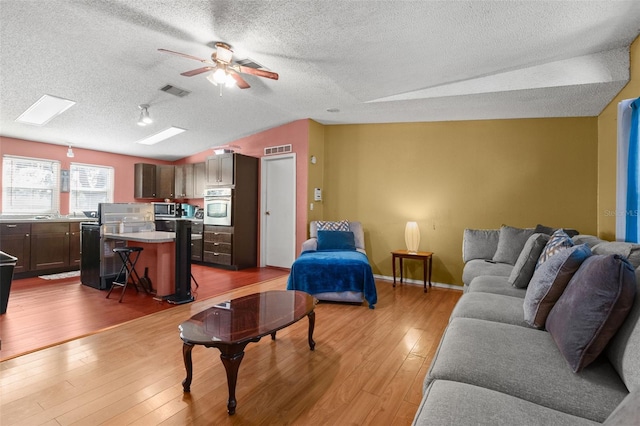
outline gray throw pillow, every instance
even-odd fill
[[[625,257],[634,268],[638,268],[640,265],[640,244],[625,242],[617,242],[619,241],[612,242],[604,241],[594,246],[592,250],[594,254],[604,255],[611,254],[618,254]]]
[[[543,233],[535,233],[528,239],[517,260],[508,280],[511,285],[517,288],[526,288],[529,284],[534,272],[539,257],[550,237],[550,236]]]
[[[495,229],[465,229],[463,237],[463,260],[465,263],[474,259],[484,259],[489,260],[493,258],[497,248],[499,236],[499,230]]]
[[[533,228],[525,229],[517,228],[504,225],[500,229],[498,244],[496,251],[493,257],[493,261],[513,265],[515,264],[524,246],[528,239],[534,232]]]
[[[569,281],[585,259],[592,254],[587,245],[578,245],[561,251],[557,253],[535,270],[526,292],[523,305],[524,313],[524,320],[533,327],[540,329],[544,327],[549,313],[562,294]]]
[[[633,304],[636,291],[636,281],[634,269],[625,258],[619,255],[593,255],[585,260],[569,282],[564,292],[548,315],[546,327],[564,357],[573,371],[577,373],[596,359],[625,320]]]

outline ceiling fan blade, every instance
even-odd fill
[[[259,69],[243,66],[236,64],[234,64],[229,67],[237,72],[254,75],[275,80],[279,80],[279,76],[277,73]]]
[[[189,77],[201,74],[208,71],[212,70],[216,68],[215,66],[207,66],[205,67],[204,67],[185,72],[181,73],[181,75]]]
[[[213,63],[213,62],[207,59],[203,59],[190,55],[165,49],[160,48],[158,51],[175,55],[183,57],[190,59],[196,60],[203,63]]]
[[[233,77],[236,82],[237,86],[241,89],[245,89],[250,88],[250,85],[237,73],[233,71],[230,71],[230,75]]]

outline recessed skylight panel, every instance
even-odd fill
[[[50,95],[44,95],[15,120],[17,122],[32,125],[40,126],[44,125],[57,116],[65,111],[77,102]]]

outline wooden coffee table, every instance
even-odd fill
[[[317,300],[307,293],[300,291],[281,291],[275,290],[253,294],[218,304],[199,313],[179,325],[180,337],[183,341],[183,354],[187,377],[182,383],[184,392],[189,392],[192,379],[192,360],[191,351],[195,345],[218,348],[221,353],[220,357],[225,368],[227,377],[229,394],[227,408],[230,415],[235,413],[237,403],[235,393],[238,370],[244,354],[244,348],[251,342],[258,342],[263,336],[270,335],[275,341],[276,332],[298,321],[307,315],[309,319],[308,341],[311,351],[316,347],[312,338],[315,322],[314,308]]]

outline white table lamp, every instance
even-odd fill
[[[418,251],[420,240],[420,234],[418,225],[416,221],[407,222],[405,230],[405,241],[407,248],[408,252],[412,253],[416,253]]]

